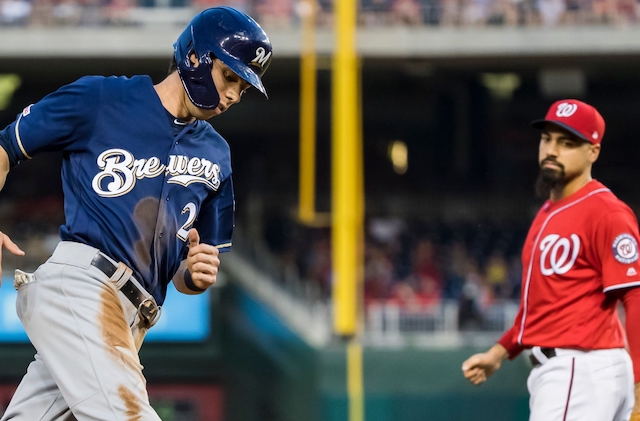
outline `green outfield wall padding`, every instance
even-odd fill
[[[310,347],[283,324],[269,308],[238,287],[226,288],[222,298],[225,330],[223,344],[228,373],[227,391],[228,395],[227,421],[272,420],[348,421],[348,403],[346,389],[346,345],[337,340],[329,346],[320,349]],[[389,349],[365,347],[363,357],[366,421],[526,421],[528,417],[528,398],[526,380],[531,366],[523,357],[505,362],[502,368],[487,383],[477,387],[470,384],[462,376],[460,365],[469,355],[482,350],[470,348],[439,350],[408,348]]]

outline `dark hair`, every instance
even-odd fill
[[[174,55],[171,59],[170,64],[168,71],[168,74],[171,74],[177,70],[177,62],[175,58],[175,56]],[[210,52],[209,54],[211,58],[212,62],[213,61],[217,58],[216,57],[213,53]]]
[[[172,57],[168,71],[168,73],[169,75],[176,71],[177,69],[177,62],[174,55],[174,57]]]

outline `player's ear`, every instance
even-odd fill
[[[589,144],[588,156],[589,162],[593,163],[598,159],[601,149],[601,145],[599,144]]]
[[[199,62],[197,57],[193,52],[189,57],[190,61],[194,67],[198,67]]]

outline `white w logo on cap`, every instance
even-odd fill
[[[559,104],[556,112],[556,116],[559,117],[569,117],[573,115],[576,111],[578,107],[577,104],[564,103],[560,103],[562,104]]]

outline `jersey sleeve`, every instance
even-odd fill
[[[232,179],[230,175],[226,180],[223,181],[217,193],[204,201],[196,221],[194,225],[198,230],[200,237],[200,242],[216,246],[220,252],[226,252],[231,250],[232,242],[232,236],[234,225],[234,217],[235,205]]]
[[[607,292],[619,289],[640,286],[640,266],[638,250],[638,223],[631,210],[621,209],[608,212],[599,220],[595,232],[594,244],[601,263],[603,292]]]
[[[21,161],[31,158],[41,151],[62,150],[72,150],[89,139],[97,113],[101,88],[100,78],[94,77],[84,77],[51,93],[38,102],[27,107],[18,116],[16,120],[0,132],[0,144],[7,152],[12,167],[16,165]]]
[[[521,304],[517,315],[515,319],[514,324],[510,329],[505,332],[498,342],[500,344],[506,349],[509,355],[509,359],[513,359],[517,357],[524,349],[522,345],[518,343],[518,330],[517,326],[519,326],[522,319],[523,309]]]

